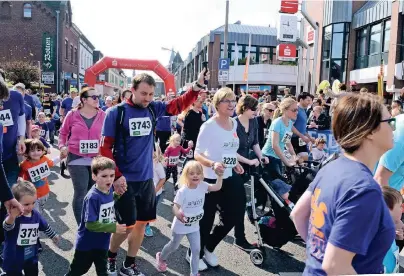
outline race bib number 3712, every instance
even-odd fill
[[[129,119],[129,130],[130,136],[146,136],[150,134],[152,127],[152,123],[150,119],[151,118],[145,117],[143,118],[133,118]]]

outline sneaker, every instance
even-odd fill
[[[208,264],[213,267],[219,266],[218,265],[218,259],[214,252],[209,252],[205,246],[204,251],[204,259],[206,262]]]
[[[120,274],[118,275],[127,276],[146,276],[141,272],[140,272],[135,264],[127,268],[125,267],[124,262],[120,270]]]
[[[166,261],[162,260],[161,257],[161,252],[158,252],[156,255],[156,267],[159,272],[165,272],[167,269],[167,265]]]
[[[257,249],[251,244],[244,238],[245,239],[239,240],[235,239],[234,243],[234,247],[235,246],[247,252],[251,252],[253,249]]]
[[[108,275],[115,275],[113,276],[117,275],[117,271],[116,258],[108,258],[107,263],[107,271]]]
[[[199,260],[198,269],[199,271],[203,271],[208,269],[208,267],[204,261],[205,260],[201,259]],[[188,249],[186,256],[186,260],[189,264],[190,262],[190,253],[188,253],[189,251]]]
[[[7,275],[2,269],[1,267],[0,269],[0,276],[4,276],[2,275],[6,276]]]
[[[145,232],[145,236],[148,237],[153,237],[153,231],[150,226],[151,225],[146,225]]]

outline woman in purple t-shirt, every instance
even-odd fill
[[[395,125],[395,119],[391,117],[386,108],[377,97],[369,94],[348,94],[340,99],[334,110],[332,128],[336,140],[344,151],[344,155],[321,169],[307,190],[297,203],[291,215],[293,219],[297,230],[306,243],[307,260],[304,275],[341,275],[364,274],[378,274],[384,271],[382,262],[395,237],[395,227],[383,198],[380,187],[373,179],[372,171],[381,155],[393,147],[393,129]]]

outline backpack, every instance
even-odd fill
[[[120,135],[122,135],[124,150],[124,159],[126,163],[127,161],[127,148],[126,135],[123,124],[125,115],[125,110],[124,106],[125,102],[123,102],[117,106],[118,114],[117,113],[116,125],[115,140],[113,152],[113,155],[116,161],[116,150]],[[152,116],[152,130],[154,150],[155,150],[155,146],[154,139],[156,123],[156,113],[153,106],[150,103],[147,108],[151,114]]]

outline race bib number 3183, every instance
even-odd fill
[[[98,153],[99,147],[99,141],[97,140],[80,140],[80,152],[81,154]]]
[[[129,130],[130,136],[146,136],[150,134],[152,127],[152,123],[150,119],[151,118],[145,117],[143,118],[133,118],[129,119]]]

